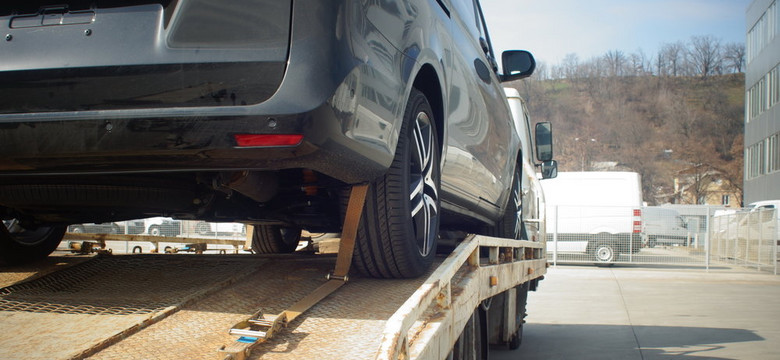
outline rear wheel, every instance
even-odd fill
[[[293,228],[283,227],[276,225],[256,225],[254,228],[252,247],[255,252],[259,254],[267,254],[290,253],[295,251],[301,238],[301,228]]]
[[[481,310],[479,308],[475,309],[452,349],[451,356],[452,360],[478,360],[485,359],[487,342],[487,338],[483,338],[484,334],[482,327]]]
[[[598,243],[594,249],[594,256],[596,261],[601,264],[608,264],[614,261],[616,256],[614,248],[611,244],[605,243]]]
[[[155,225],[149,228],[149,235],[154,236],[162,236],[161,228],[160,227]]]
[[[400,132],[394,160],[386,174],[370,184],[366,201],[357,236],[353,263],[359,271],[372,277],[391,278],[406,278],[419,276],[427,271],[435,255],[439,228],[440,206],[439,192],[440,184],[439,152],[433,111],[425,95],[413,88],[409,99]]]
[[[0,258],[9,264],[21,264],[30,262],[45,258],[55,250],[61,241],[66,231],[66,226],[43,226],[33,229],[28,229],[21,226],[17,220],[3,220],[3,226],[0,226]]]

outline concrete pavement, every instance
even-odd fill
[[[638,359],[780,359],[780,276],[747,271],[736,268],[698,269],[658,267],[654,268],[625,266],[604,267],[560,266],[549,270],[538,291],[530,294],[528,301],[528,314],[522,346],[513,352],[499,347],[491,349],[491,359]]]

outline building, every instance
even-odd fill
[[[753,0],[746,12],[746,74],[745,143],[744,204],[762,200],[771,200],[780,199],[780,104],[780,41],[780,0]]]

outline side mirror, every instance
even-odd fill
[[[536,154],[537,160],[544,162],[549,161],[553,159],[553,144],[551,124],[550,122],[541,122],[536,124],[535,129],[535,134]]]
[[[558,165],[556,160],[549,160],[541,163],[541,167],[542,179],[549,179],[557,177],[557,169]]]
[[[534,57],[530,52],[522,50],[512,50],[502,52],[502,67],[503,73],[500,78],[502,83],[503,82],[521,79],[531,76],[535,70],[536,64]]]

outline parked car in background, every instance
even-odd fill
[[[112,223],[107,223],[95,224],[91,223],[81,224],[76,224],[68,226],[68,232],[75,233],[85,233],[108,234],[123,234],[125,230],[125,226],[123,224],[111,222]]]
[[[208,236],[241,236],[246,234],[246,225],[239,223],[219,223],[199,222],[195,224],[195,230],[199,235]]]
[[[155,217],[143,219],[144,225],[146,230],[146,234],[153,236],[179,236],[182,232],[182,221],[164,217]]]
[[[644,227],[644,232],[647,242],[647,247],[653,247],[659,244],[664,245],[689,245],[692,236],[694,232],[689,231],[687,223],[676,210],[659,207],[646,207],[642,209],[642,223]]]
[[[504,51],[499,68],[479,1],[388,0],[384,1],[319,0],[149,1],[85,1],[31,0],[0,3],[0,20],[8,25],[0,59],[0,197],[0,217],[19,225],[0,229],[0,256],[11,262],[26,262],[45,256],[57,246],[68,224],[99,223],[154,216],[254,224],[254,247],[261,252],[294,252],[302,229],[318,232],[340,232],[344,199],[352,185],[370,183],[353,262],[359,271],[374,277],[413,277],[425,273],[434,259],[440,228],[515,236],[493,231],[517,203],[516,173],[521,165],[520,144],[501,83],[531,76],[536,63],[527,51]],[[537,160],[549,163],[552,152],[544,152]]]

